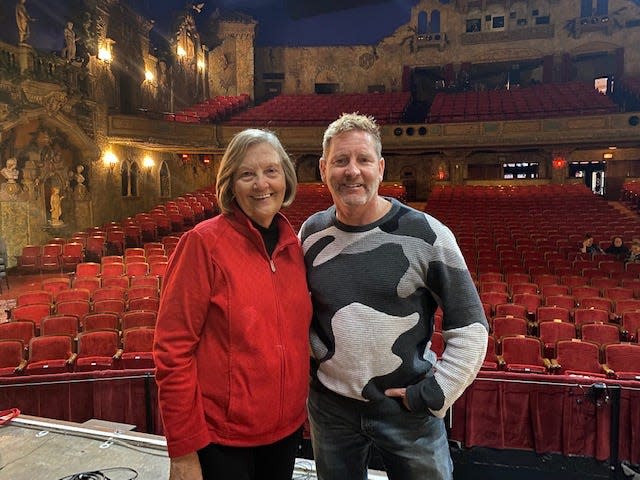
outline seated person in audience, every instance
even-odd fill
[[[640,240],[634,240],[632,243],[630,253],[626,260],[627,262],[632,263],[636,263],[640,262]]]
[[[625,246],[623,240],[621,236],[614,236],[610,245],[605,249],[605,253],[615,256],[617,260],[625,260],[629,256],[630,252],[629,248]]]
[[[580,249],[581,252],[590,254],[603,253],[603,251],[598,245],[594,243],[594,238],[590,233],[586,233]]]

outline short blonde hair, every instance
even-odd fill
[[[216,192],[218,205],[223,213],[228,214],[233,211],[234,201],[233,185],[234,181],[234,176],[243,161],[248,149],[257,144],[266,143],[273,147],[279,158],[284,172],[286,188],[283,207],[289,206],[294,201],[297,184],[297,180],[294,166],[278,138],[273,132],[260,129],[246,129],[236,134],[228,145],[221,161],[216,180]]]
[[[373,117],[364,115],[355,112],[353,113],[344,113],[336,120],[331,123],[324,132],[322,145],[323,151],[323,157],[326,157],[331,141],[334,136],[350,131],[357,130],[369,133],[374,141],[375,146],[378,157],[382,157],[382,148],[380,128]]]

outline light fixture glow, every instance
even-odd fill
[[[183,47],[179,45],[178,47],[177,45],[177,49],[176,51],[178,56],[180,57],[184,57],[186,56],[186,52],[184,48]]]
[[[108,63],[111,62],[112,58],[111,51],[106,47],[100,47],[99,50],[98,54],[98,58],[103,61]]]
[[[103,157],[103,161],[105,165],[112,168],[118,163],[118,159],[116,155],[110,150],[106,151]]]
[[[613,158],[613,154],[611,153],[604,153],[603,156],[604,159],[609,159]]]
[[[148,82],[152,82],[154,79],[154,74],[150,71],[146,70],[145,73],[145,80]]]
[[[154,160],[148,155],[143,158],[143,162],[142,163],[144,168],[148,169],[150,170],[155,164]]]

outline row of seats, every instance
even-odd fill
[[[544,342],[539,338],[526,335],[507,335],[498,340],[489,335],[488,347],[482,369],[487,370],[501,370],[520,373],[551,374],[574,375],[588,377],[612,378],[622,380],[640,380],[640,345],[627,343],[609,343],[602,345],[582,339],[557,340],[554,345],[554,358],[545,357]]]
[[[210,123],[224,121],[232,114],[247,108],[250,102],[250,98],[249,94],[243,93],[244,94],[225,96],[219,95],[174,113],[165,113],[163,118],[168,121],[174,121],[184,123]]]
[[[278,125],[289,125],[293,126],[327,124],[339,117],[343,113],[358,112],[362,114],[373,116],[380,125],[400,123],[404,112],[410,101],[410,92],[388,92],[379,93],[319,94],[280,95],[271,99],[260,105],[233,115],[227,123],[231,125],[244,126],[253,126],[265,124]]]
[[[506,90],[452,93],[439,92],[435,96],[426,120],[429,123],[488,121],[542,118],[562,116],[597,115],[618,112],[618,107],[611,99],[595,90],[592,85],[580,82],[543,84]]]
[[[112,329],[95,330],[80,332],[75,339],[70,335],[51,335],[35,336],[30,339],[27,349],[21,339],[0,339],[0,376],[12,376],[24,374],[36,375],[116,369],[154,368],[152,353],[154,333],[154,327],[133,327],[124,330],[121,335],[119,331]]]
[[[21,253],[17,258],[17,265],[24,273],[33,273],[45,271],[72,271],[79,262],[90,261],[99,262],[104,255],[123,255],[127,248],[146,248],[151,245],[164,249],[164,253],[169,256],[182,233],[204,219],[214,217],[218,212],[216,194],[209,188],[190,193],[156,206],[150,212],[141,212],[122,221],[110,221],[101,226],[94,226],[72,234],[70,238],[52,238],[44,245],[27,245],[23,247]]]

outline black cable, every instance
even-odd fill
[[[92,471],[73,474],[65,477],[60,478],[59,480],[111,480],[105,473],[109,472],[118,471],[128,471],[134,474],[126,480],[135,480],[138,476],[138,472],[132,468],[126,467],[114,467],[101,470]]]

